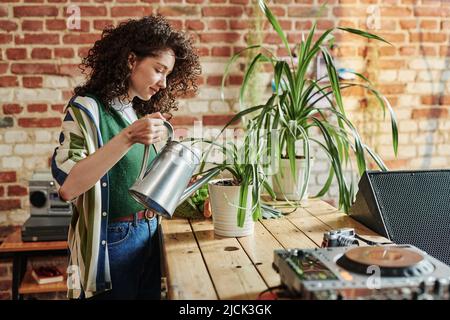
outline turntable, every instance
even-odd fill
[[[341,247],[305,249],[275,250],[273,268],[279,272],[282,284],[296,297],[302,299],[417,299],[422,298],[449,299],[449,293],[450,267],[415,247],[410,245],[391,245],[385,246]]]

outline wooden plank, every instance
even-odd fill
[[[68,248],[67,241],[56,241],[34,242],[22,242],[21,234],[21,230],[22,229],[18,228],[8,236],[0,246],[0,252],[18,252],[31,251],[54,250],[63,250]]]
[[[308,200],[308,205],[305,206],[305,210],[322,221],[333,229],[348,228],[354,228],[357,234],[363,237],[373,241],[382,242],[390,242],[387,238],[381,236],[375,232],[352,218],[348,215],[338,210],[327,203],[317,199],[312,200]]]
[[[323,234],[331,229],[329,225],[326,224],[322,221],[316,217],[312,215],[304,209],[300,208],[293,214],[285,217],[290,220],[292,224],[293,224],[303,232],[310,239],[319,247],[321,246],[323,238]]]
[[[313,248],[317,245],[310,239],[298,228],[293,224],[292,224],[288,218],[283,217],[278,219],[263,220],[262,223],[271,234],[281,243],[284,248]]]
[[[219,299],[257,299],[260,293],[268,288],[267,287],[257,270],[239,242],[236,238],[231,238],[221,237],[214,234],[213,225],[210,220],[203,221],[190,221],[197,239],[207,267],[216,288]],[[248,237],[255,237],[253,235]]]
[[[162,240],[162,248],[163,258],[167,278],[168,292],[169,299],[217,299],[217,295],[195,238],[188,220],[175,218],[171,220],[162,219],[161,223],[163,239]]]
[[[253,237],[247,237],[237,238],[243,248],[254,264],[268,287],[274,287],[280,284],[280,278],[277,272],[272,268],[272,264],[274,256],[274,250],[284,248],[263,225],[263,224],[259,222],[255,224],[255,231]]]
[[[46,284],[38,284],[34,279],[31,274],[31,268],[28,268],[25,274],[21,284],[19,288],[19,294],[35,294],[39,293],[58,292],[62,292],[67,291],[67,275],[65,271],[65,267],[59,267],[60,271],[64,274],[64,280],[58,282]]]

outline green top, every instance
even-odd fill
[[[132,198],[128,190],[135,182],[139,175],[144,153],[144,145],[136,142],[130,149],[110,170],[108,173],[110,187],[109,206],[109,221],[116,218],[130,215],[134,213],[145,209],[145,207]],[[105,144],[130,124],[120,113],[112,108],[110,112],[106,111],[103,105],[99,102],[100,107],[99,112],[100,132],[103,140],[103,144]],[[150,149],[149,166],[156,155],[156,151],[153,144]]]

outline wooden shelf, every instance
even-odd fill
[[[34,294],[39,293],[58,292],[62,292],[67,291],[67,275],[64,271],[64,280],[59,282],[52,283],[46,284],[38,284],[33,278],[31,274],[31,269],[29,268],[26,272],[19,288],[19,294]]]

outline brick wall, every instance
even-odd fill
[[[160,13],[168,17],[175,27],[189,30],[196,40],[203,67],[203,75],[200,81],[200,92],[197,97],[181,101],[181,108],[175,115],[174,122],[181,135],[186,135],[197,119],[210,128],[222,125],[237,108],[236,99],[242,75],[237,64],[225,91],[225,101],[220,100],[220,81],[228,57],[246,44],[251,26],[253,7],[249,0],[0,0],[0,225],[19,225],[28,217],[27,182],[34,170],[48,168],[49,158],[56,144],[61,120],[61,110],[70,97],[72,88],[83,80],[76,67],[104,26],[148,14]],[[394,46],[376,44],[345,34],[338,34],[336,54],[338,63],[372,75],[382,92],[387,95],[396,111],[400,125],[399,157],[395,159],[390,145],[389,124],[380,118],[380,111],[374,108],[365,93],[357,90],[345,94],[346,105],[366,139],[382,156],[392,168],[425,168],[448,167],[450,158],[448,138],[450,126],[448,110],[450,104],[449,63],[450,2],[434,0],[329,0],[318,21],[318,30],[324,30],[329,27],[348,26],[367,29],[368,24],[376,28],[375,32],[390,41]],[[310,27],[323,0],[272,0],[271,5],[292,43],[301,39],[301,31]],[[326,166],[322,155],[318,155],[312,181],[312,189],[317,188],[326,178]],[[68,29],[66,21],[74,12],[70,6],[74,4],[81,14],[80,30]],[[272,31],[266,28],[263,38],[266,44],[275,50],[282,47]],[[267,76],[260,87],[265,94],[269,91]],[[334,188],[330,193],[331,199],[337,194]]]

